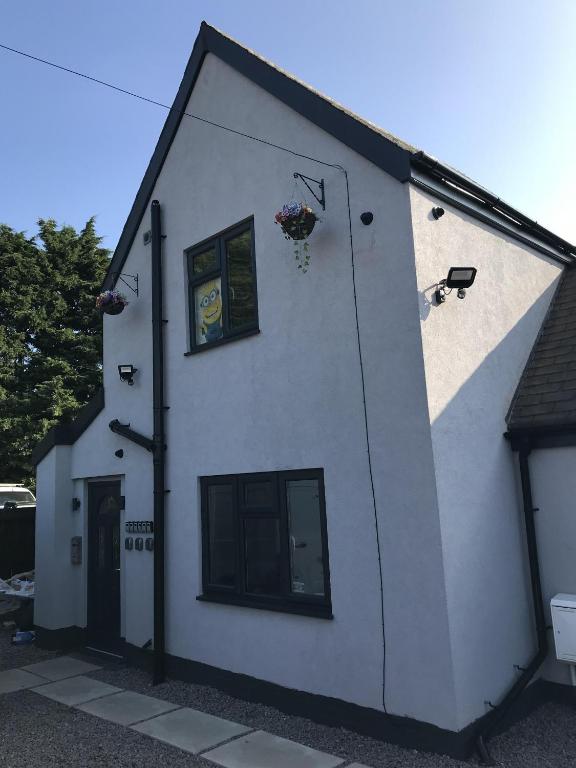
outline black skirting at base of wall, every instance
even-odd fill
[[[243,700],[272,706],[285,714],[308,718],[315,722],[333,727],[342,727],[363,735],[411,749],[445,755],[460,759],[467,759],[475,752],[477,735],[482,733],[483,717],[458,732],[450,731],[424,722],[379,711],[333,698],[291,689],[249,676],[166,654],[165,659],[166,675],[174,679],[213,687]],[[576,705],[576,689],[539,680],[527,688],[495,732],[502,732],[515,722],[527,716],[540,705],[549,701],[559,701]],[[127,643],[125,647],[126,659],[132,664],[152,673],[152,653]]]
[[[66,651],[82,647],[86,644],[87,638],[86,629],[74,626],[59,629],[51,630],[35,625],[34,629],[36,633],[36,646],[47,650]]]
[[[460,759],[467,759],[474,752],[477,735],[482,732],[483,717],[458,732],[450,731],[427,723],[386,713],[326,696],[291,689],[246,675],[232,672],[197,662],[165,654],[166,676],[186,682],[210,686],[246,701],[272,706],[286,714],[307,718],[318,723],[334,727],[343,727],[363,735],[411,749],[446,755]],[[498,727],[497,732],[501,732],[517,721],[524,718],[540,705],[550,701],[559,701],[576,707],[576,688],[539,680],[527,688]],[[86,630],[76,627],[70,627],[59,630],[46,630],[36,626],[38,646],[55,650],[68,650],[82,647],[86,641]],[[123,647],[126,662],[152,672],[152,653],[125,642]]]

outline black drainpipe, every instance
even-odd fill
[[[534,613],[536,623],[538,647],[537,652],[526,668],[521,669],[521,674],[503,699],[484,720],[476,742],[478,753],[484,765],[497,765],[488,750],[486,743],[516,700],[529,683],[546,657],[548,651],[547,630],[541,584],[534,514],[535,510],[533,503],[528,458],[531,448],[526,442],[519,448],[519,464],[524,511],[527,546],[529,561]]]
[[[165,416],[164,393],[164,337],[162,259],[161,211],[159,202],[155,199],[151,205],[152,292],[152,341],[153,363],[153,437],[154,537],[154,566],[153,583],[154,591],[153,606],[154,622],[153,635],[154,641],[153,684],[163,683],[165,672],[165,585],[164,550],[165,492]]]
[[[153,514],[155,539],[154,546],[153,573],[153,685],[163,682],[165,675],[165,577],[164,573],[165,541],[164,529],[165,511],[165,456],[166,446],[165,442],[164,365],[164,345],[163,332],[165,320],[163,318],[163,297],[160,206],[158,201],[154,200],[151,206],[152,287],[153,417],[153,438],[151,439],[131,429],[129,424],[123,424],[116,418],[109,423],[109,428],[114,432],[152,452],[153,458]]]

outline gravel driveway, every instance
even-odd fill
[[[214,764],[125,728],[46,699],[30,691],[22,691],[0,696],[0,768],[77,768],[81,766],[132,768],[199,766],[214,768]],[[239,700],[210,687],[172,681],[152,688],[148,674],[121,664],[114,664],[89,676],[117,686],[197,709],[284,737],[343,758],[343,766],[356,761],[375,768],[453,768],[476,765],[475,758],[468,763],[446,757],[407,750],[344,730],[317,724],[305,719],[286,715],[271,707]],[[505,768],[573,768],[576,764],[576,709],[567,705],[545,704],[530,716],[490,742],[491,753]],[[15,648],[9,644],[9,634],[0,630],[0,670],[29,664],[57,655],[29,646]]]

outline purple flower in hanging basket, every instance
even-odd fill
[[[315,224],[318,220],[317,216],[311,208],[298,202],[292,202],[283,206],[281,210],[276,213],[275,218],[275,222],[280,225],[287,239],[300,240],[305,240],[311,233],[314,228]]]

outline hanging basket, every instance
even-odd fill
[[[104,314],[113,315],[117,315],[121,313],[124,309],[126,305],[122,303],[111,303],[101,307],[101,312]]]
[[[294,240],[301,241],[307,239],[312,232],[318,219],[313,211],[304,210],[297,218],[288,219],[280,223],[282,230],[287,237]]]
[[[102,314],[115,315],[120,314],[129,303],[124,295],[115,290],[102,292],[96,299],[96,305]]]

